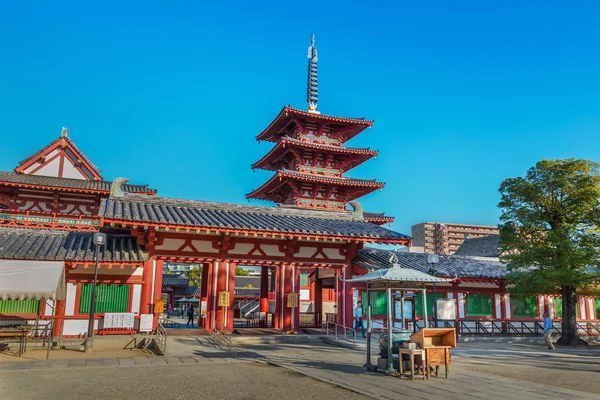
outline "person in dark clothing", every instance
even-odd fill
[[[188,327],[191,322],[193,328],[194,313],[194,309],[191,303],[187,311],[188,321],[186,325]]]

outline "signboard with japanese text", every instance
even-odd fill
[[[456,320],[456,299],[437,299],[437,320]]]
[[[218,306],[223,306],[227,307],[231,305],[231,299],[230,301],[231,295],[230,297],[230,292],[219,292],[218,295]]]
[[[287,301],[287,307],[290,308],[298,307],[299,305],[299,294],[297,293],[288,293],[287,295],[286,293]]]
[[[113,328],[133,328],[135,319],[134,318],[134,313],[104,313],[103,326],[104,329]]]
[[[141,314],[140,317],[139,331],[142,332],[151,332],[153,329],[153,321],[154,315],[152,314]]]

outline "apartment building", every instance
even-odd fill
[[[411,226],[413,240],[411,245],[424,247],[424,252],[451,255],[459,248],[466,238],[473,238],[494,235],[499,233],[497,226],[490,226],[463,224],[436,222],[425,222]]]

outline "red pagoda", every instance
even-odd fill
[[[377,155],[378,151],[367,148],[359,148],[345,147],[345,143],[367,128],[373,125],[373,121],[362,118],[346,118],[323,115],[316,110],[318,101],[317,80],[317,52],[313,35],[311,45],[308,50],[309,63],[307,97],[308,111],[303,111],[286,105],[271,124],[257,136],[257,140],[276,142],[275,147],[259,161],[252,165],[253,169],[276,171],[275,175],[259,188],[250,193],[246,197],[297,207],[337,211],[346,210],[348,203],[385,186],[384,183],[373,180],[357,179],[344,176],[346,172]],[[388,217],[383,214],[363,213],[364,219],[379,225],[393,221],[393,217]]]

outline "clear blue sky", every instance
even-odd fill
[[[0,72],[1,170],[11,170],[21,160],[58,136],[63,125],[71,128],[71,137],[109,180],[125,176],[133,183],[147,183],[164,196],[245,203],[244,195],[263,184],[272,174],[264,171],[251,172],[250,165],[271,149],[272,143],[257,144],[254,137],[266,127],[286,103],[304,109],[309,36],[314,33],[319,53],[320,110],[326,114],[374,119],[376,125],[351,141],[349,146],[378,148],[381,155],[350,172],[349,176],[380,179],[387,187],[362,199],[364,209],[396,216],[395,229],[409,235],[411,224],[437,220],[462,223],[497,224],[498,187],[503,178],[523,175],[538,159],[576,157],[600,161],[600,3],[596,1],[454,1],[405,2],[316,2],[162,2],[54,1],[4,2],[0,7]]]

